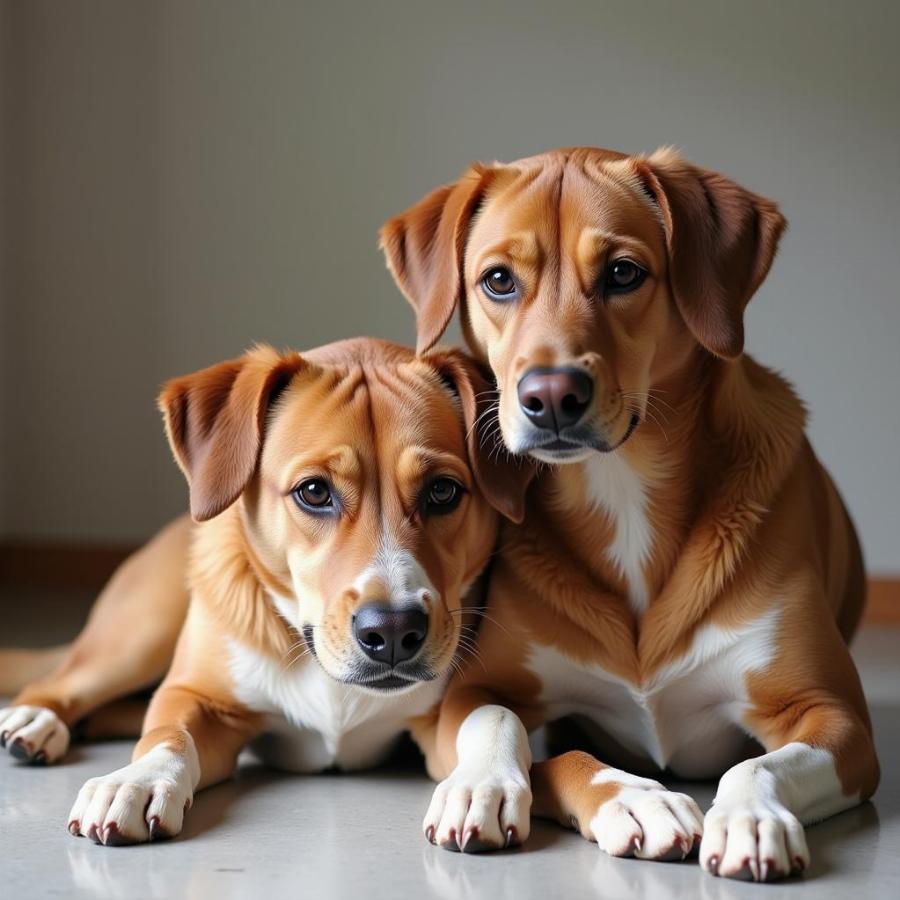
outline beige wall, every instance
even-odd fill
[[[627,2],[332,4],[253,2],[10,2],[3,0],[3,196],[2,415],[2,530],[6,534],[137,540],[184,504],[184,488],[167,455],[152,401],[162,378],[236,353],[255,339],[302,348],[355,332],[411,339],[411,317],[383,269],[374,234],[381,221],[477,158],[513,158],[559,144],[589,143],[636,152],[675,142],[693,159],[780,200],[792,224],[773,274],[750,309],[750,350],[792,378],[811,405],[813,441],[835,475],[861,527],[872,569],[898,571],[900,324],[898,261],[900,235],[898,5],[892,2]]]

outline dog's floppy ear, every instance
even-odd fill
[[[493,508],[517,524],[523,520],[526,491],[535,473],[534,463],[528,458],[515,456],[509,453],[503,444],[496,418],[491,415],[491,406],[495,404],[497,395],[492,381],[475,361],[459,350],[439,349],[427,354],[422,359],[434,368],[457,395],[462,409],[469,460],[479,488]]]
[[[398,286],[415,309],[417,322],[417,352],[422,353],[431,349],[440,339],[450,322],[464,291],[463,260],[470,221],[492,178],[493,169],[474,163],[457,182],[438,188],[405,212],[387,221],[380,230],[380,245],[385,255],[388,267]]]
[[[662,213],[669,261],[669,277],[676,304],[689,329],[702,346],[720,358],[733,359],[741,355],[744,340],[743,315],[745,306],[765,278],[773,261],[786,221],[774,202],[747,190],[719,174],[690,165],[671,149],[663,148],[649,157],[637,159],[638,172],[647,190],[652,194]]]
[[[268,409],[277,394],[305,364],[298,354],[281,355],[269,346],[258,346],[240,358],[220,363],[192,374],[169,380],[161,391],[158,404],[164,417],[166,432],[176,459],[189,482],[191,514],[196,521],[205,521],[219,514],[237,500],[255,472],[262,443]]]

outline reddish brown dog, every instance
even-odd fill
[[[632,771],[721,778],[714,806],[707,814],[699,857],[712,874],[766,881],[803,869],[809,862],[803,827],[871,796],[880,778],[866,704],[848,649],[865,597],[859,544],[843,504],[804,435],[805,409],[784,380],[743,354],[743,309],[766,276],[786,222],[775,204],[664,149],[646,158],[576,147],[513,162],[475,167],[384,226],[383,245],[395,279],[416,308],[420,352],[437,342],[458,308],[469,348],[494,371],[496,443],[544,465],[528,496],[524,523],[505,527],[478,647],[485,666],[473,665],[452,682],[441,708],[430,767],[439,784],[424,824],[428,837],[449,848],[481,849],[524,838],[528,830],[529,758],[525,732],[562,716],[578,716],[606,758]],[[611,854],[658,858],[686,855],[699,840],[701,825],[694,802],[577,751],[533,766],[535,810],[572,825]]]
[[[114,713],[108,703],[166,674],[151,703],[131,764],[85,783],[70,813],[69,830],[106,845],[140,842],[177,834],[196,791],[231,775],[240,749],[250,743],[264,762],[293,771],[356,769],[379,763],[404,731],[426,727],[454,665],[470,648],[474,613],[465,598],[495,546],[498,509],[516,516],[522,509],[506,459],[490,455],[479,439],[476,408],[489,384],[465,355],[455,350],[417,357],[407,348],[368,338],[328,345],[301,355],[264,348],[168,383],[159,399],[172,449],[190,484],[191,511],[198,524],[175,523],[126,566],[97,603],[87,626],[52,672],[28,685],[0,716],[0,735],[15,757],[52,763],[64,753],[72,724],[135,726]],[[0,658],[0,675],[24,660],[50,662],[41,654]]]

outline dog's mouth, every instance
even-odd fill
[[[430,667],[414,660],[408,663],[401,663],[395,666],[375,666],[365,665],[359,666],[345,678],[340,680],[345,684],[353,684],[368,690],[386,694],[405,690],[428,681],[434,681],[438,674]]]
[[[556,464],[582,461],[593,452],[609,453],[621,447],[632,435],[640,422],[638,414],[633,412],[625,433],[620,440],[612,444],[597,436],[591,429],[578,428],[567,429],[563,435],[557,435],[543,441],[536,439],[523,446],[518,452],[524,454],[529,454],[540,461]]]
[[[371,690],[383,693],[402,691],[419,684],[435,680],[437,675],[430,667],[420,664],[405,666],[396,666],[385,671],[373,671],[367,667],[342,680],[345,684],[351,684]]]
[[[414,660],[394,667],[384,666],[379,667],[366,665],[358,667],[345,677],[336,677],[323,666],[316,651],[313,626],[308,624],[302,627],[302,635],[308,651],[326,673],[340,683],[352,685],[381,693],[387,693],[403,691],[419,684],[435,680],[439,675],[428,666]]]

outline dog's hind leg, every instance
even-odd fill
[[[141,549],[122,564],[99,597],[84,628],[50,673],[28,684],[0,714],[0,744],[19,760],[50,764],[62,757],[69,745],[70,729],[87,715],[112,701],[159,682],[168,668],[187,609],[186,573],[191,523],[185,516],[170,524]]]
[[[19,648],[0,649],[0,696],[10,696],[18,693],[28,684],[46,676],[62,663],[71,645],[62,645],[56,647],[31,649]]]

